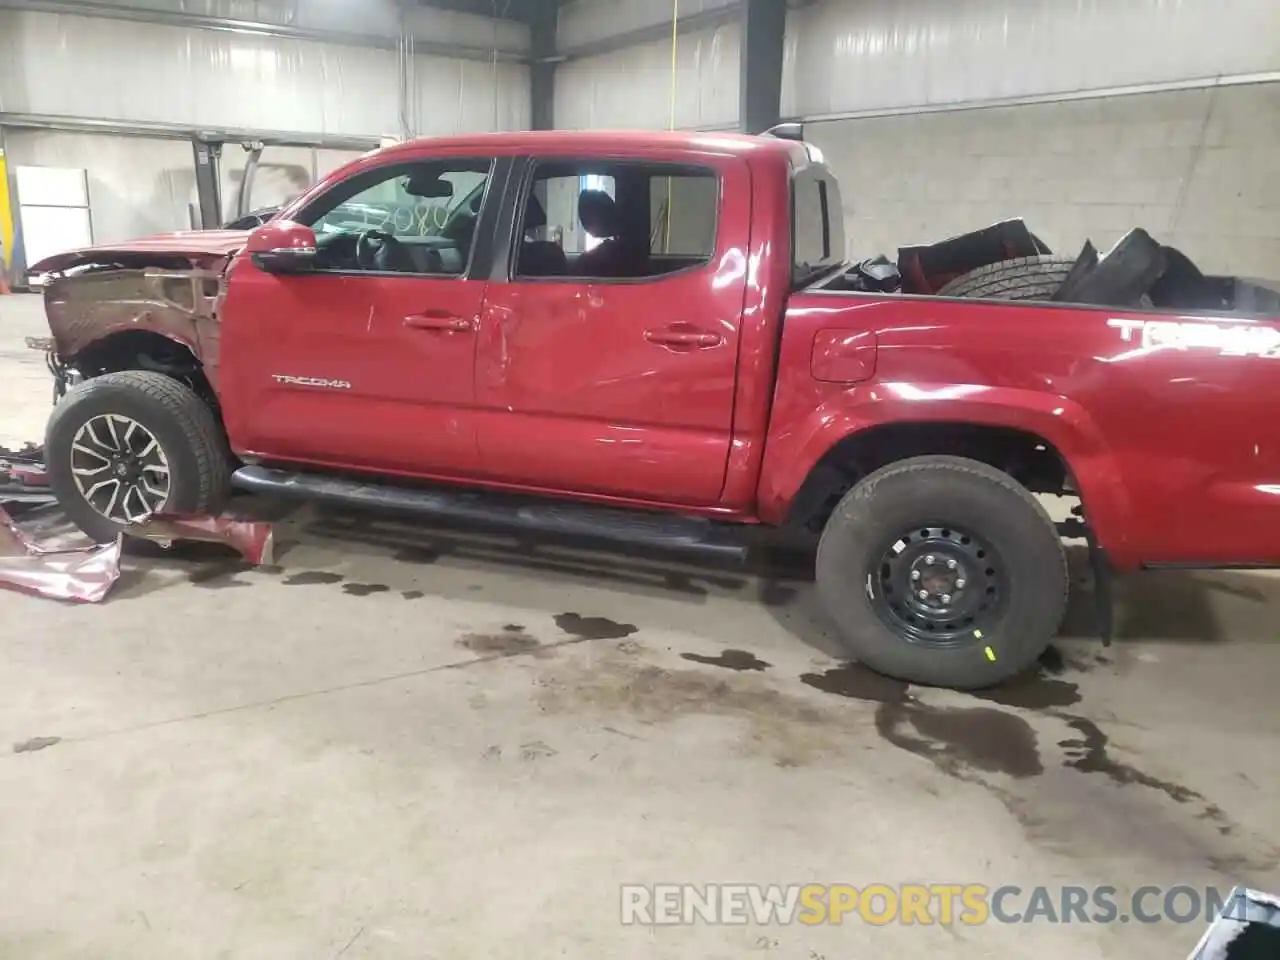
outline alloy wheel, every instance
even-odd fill
[[[119,414],[102,414],[89,419],[75,434],[71,449],[71,470],[77,489],[86,502],[101,515],[115,522],[127,524],[141,522],[162,510],[169,499],[171,478],[168,459],[155,436],[140,422]]]

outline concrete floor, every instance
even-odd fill
[[[320,517],[302,510],[279,523],[280,570],[247,570],[216,560],[130,558],[119,590],[102,606],[71,606],[0,592],[0,958],[190,958],[775,957],[802,960],[915,957],[1012,958],[1185,957],[1204,923],[941,926],[621,926],[620,883],[965,883],[1137,887],[1143,884],[1280,888],[1278,646],[1273,617],[1280,581],[1257,575],[1142,575],[1120,585],[1121,641],[1106,651],[1090,639],[1089,599],[1082,586],[1055,663],[1022,685],[980,697],[902,687],[837,665],[808,584],[551,549],[519,550],[485,538]],[[39,333],[38,300],[0,297],[0,443],[39,438],[48,385],[18,348],[25,333]]]

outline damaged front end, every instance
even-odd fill
[[[96,265],[91,269],[50,278],[43,290],[51,338],[30,338],[27,345],[43,352],[54,383],[55,403],[76,383],[114,370],[149,369],[175,377],[202,393],[216,391],[219,344],[217,316],[222,290],[222,273],[198,267],[174,268]]]
[[[55,402],[79,381],[120,369],[147,369],[173,376],[212,400],[216,396],[219,353],[218,314],[223,294],[225,268],[248,236],[241,231],[179,234],[113,247],[94,248],[57,255],[34,265],[29,272],[30,285],[42,291],[51,337],[28,339],[28,346],[43,352],[53,380]]]

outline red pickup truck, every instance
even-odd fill
[[[406,142],[352,161],[252,232],[190,232],[59,255],[31,268],[43,277],[59,392],[45,441],[53,488],[74,522],[100,541],[148,514],[217,514],[235,488],[499,524],[513,529],[691,552],[741,555],[763,525],[815,538],[817,589],[851,658],[909,681],[970,689],[996,683],[1031,666],[1059,629],[1069,585],[1061,532],[1036,495],[1076,495],[1098,573],[1157,565],[1276,565],[1280,558],[1279,332],[1275,323],[1237,309],[1159,310],[1144,291],[1126,307],[1041,300],[1008,303],[981,270],[942,291],[860,289],[845,258],[841,191],[815,149],[787,136],[531,132]],[[1081,258],[1053,282],[1098,263]]]

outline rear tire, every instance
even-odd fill
[[[140,518],[149,510],[179,515],[203,515],[220,513],[230,493],[230,458],[221,428],[209,406],[189,387],[164,375],[148,371],[120,371],[93,378],[72,388],[55,407],[46,430],[45,457],[52,491],[71,520],[94,541],[107,543],[119,536],[129,518]],[[152,450],[136,481],[122,480],[121,491],[135,485],[137,492],[121,506],[121,497],[111,498],[116,456],[112,448],[120,450],[119,460],[138,459],[143,447]]]
[[[1055,524],[1032,494],[1007,475],[981,462],[950,456],[925,456],[899,461],[870,474],[844,496],[824,528],[817,555],[817,590],[849,657],[880,673],[913,683],[960,689],[976,689],[1000,683],[1031,667],[1056,635],[1065,612],[1069,583],[1065,554]]]
[[[1043,255],[1001,261],[978,268],[952,280],[941,288],[936,295],[944,297],[983,299],[1049,301],[1066,280],[1076,260]]]

